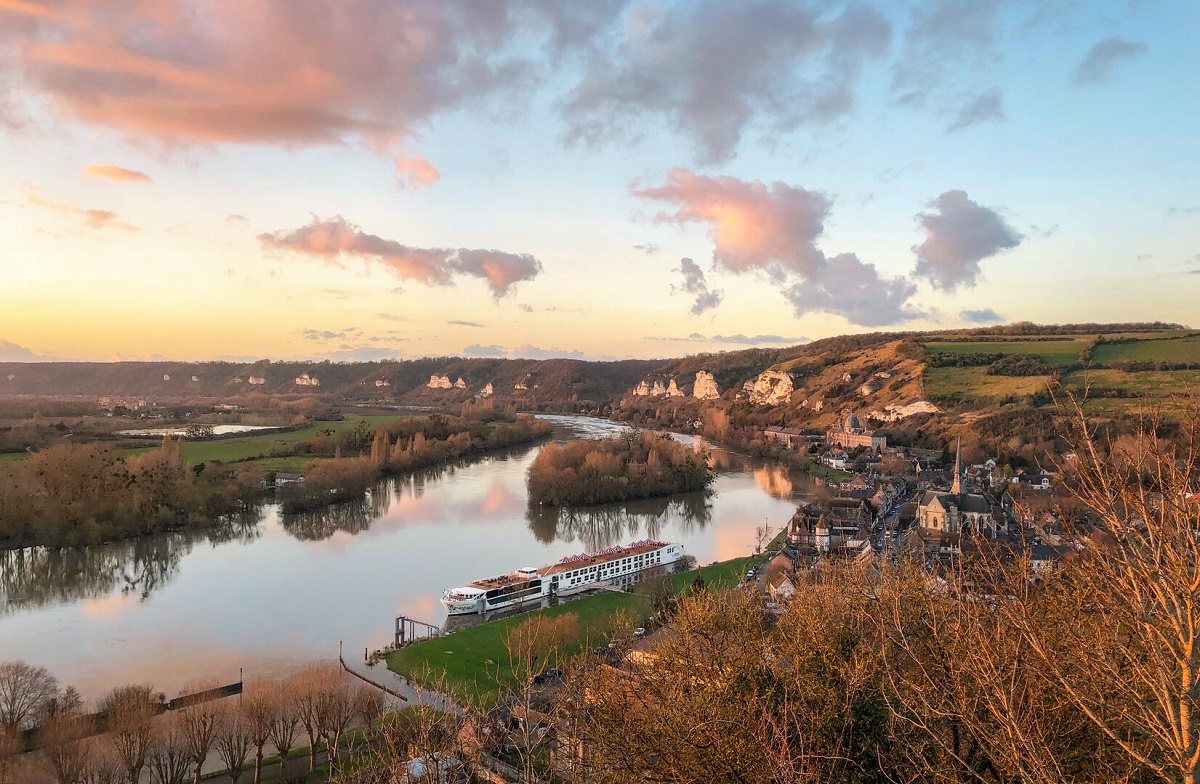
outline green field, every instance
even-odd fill
[[[1034,341],[987,342],[930,342],[924,344],[927,349],[933,352],[961,354],[977,353],[1028,354],[1039,355],[1047,364],[1067,365],[1078,361],[1081,353],[1091,340],[1090,336],[1077,339]]]
[[[256,462],[265,471],[297,471],[316,458],[306,455],[270,457],[272,452],[289,450],[298,442],[315,436],[319,430],[329,429],[337,433],[354,426],[363,419],[373,426],[410,416],[406,414],[389,415],[349,416],[340,421],[322,421],[305,428],[281,433],[277,432],[216,440],[185,441],[184,454],[189,466],[214,461],[230,463],[263,457]],[[0,454],[0,465],[12,464],[27,457],[29,453],[19,452]],[[150,449],[157,441],[147,440],[147,446],[122,450],[122,455],[131,456]]]
[[[396,420],[406,415],[376,415],[372,416],[348,416],[342,421],[318,422],[304,429],[279,433],[269,433],[228,439],[201,441],[185,441],[184,452],[187,462],[192,465],[212,461],[227,463],[270,455],[273,451],[290,449],[298,442],[315,436],[319,430],[329,429],[336,433],[354,426],[361,420],[365,420],[372,426]],[[303,457],[286,459],[292,461],[308,462],[311,458]]]
[[[1052,379],[1048,376],[1004,376],[986,375],[986,367],[949,367],[939,368],[927,367],[923,376],[924,394],[932,400],[991,400],[998,401],[1009,396],[1026,396],[1046,390]]]
[[[1100,363],[1108,363],[1122,361],[1139,361],[1200,364],[1200,336],[1190,336],[1185,338],[1166,340],[1142,340],[1128,343],[1098,344],[1093,353],[1093,361]]]
[[[1180,371],[1128,373],[1116,370],[1074,371],[1063,378],[1063,384],[1078,395],[1082,395],[1086,386],[1097,388],[1118,389],[1137,396],[1136,398],[1109,398],[1097,397],[1088,400],[1084,407],[1090,413],[1113,413],[1145,411],[1157,407],[1165,411],[1177,410],[1183,407],[1189,397],[1200,398],[1200,371]]]
[[[430,683],[444,676],[445,687],[459,699],[476,705],[491,706],[498,700],[502,692],[513,685],[511,673],[507,673],[504,639],[510,629],[536,615],[550,618],[573,612],[578,618],[581,635],[574,646],[561,653],[565,658],[589,647],[608,644],[613,632],[611,625],[614,614],[623,611],[630,613],[634,619],[644,618],[650,611],[648,600],[638,594],[605,592],[544,610],[480,624],[446,636],[413,644],[387,655],[387,665],[392,671],[416,681]],[[709,584],[734,585],[743,573],[749,558],[740,558],[672,576],[673,586],[677,593],[689,586],[699,572]]]

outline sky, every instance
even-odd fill
[[[0,0],[0,361],[158,359],[369,359],[439,355],[590,358],[657,357],[786,344],[852,331],[955,328],[1009,322],[1164,321],[1200,326],[1200,5],[1190,0],[930,0],[921,2],[428,0]]]

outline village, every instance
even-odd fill
[[[757,583],[775,602],[791,600],[805,574],[828,563],[851,562],[872,566],[904,560],[915,562],[932,575],[952,567],[958,559],[982,558],[1029,559],[1034,568],[1048,568],[1072,550],[1072,543],[1064,538],[1064,523],[1081,532],[1076,519],[1064,519],[1076,505],[1053,471],[1014,471],[991,458],[975,464],[963,464],[961,443],[956,445],[951,466],[934,450],[889,446],[887,432],[865,428],[853,412],[826,432],[774,426],[764,429],[762,438],[783,448],[806,452],[824,467],[848,478],[824,480],[816,496],[800,503],[765,567],[746,576],[747,582]]]

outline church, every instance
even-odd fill
[[[932,490],[926,491],[919,502],[917,518],[919,526],[923,529],[955,534],[971,534],[995,537],[996,525],[990,501],[983,494],[963,492],[962,483],[963,471],[961,461],[961,441],[957,449],[953,483],[949,493]]]

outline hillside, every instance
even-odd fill
[[[1147,324],[1016,325],[944,332],[874,333],[833,337],[783,349],[750,349],[669,359],[596,362],[565,359],[536,360],[441,357],[362,363],[255,362],[0,363],[0,396],[39,396],[116,397],[157,402],[192,399],[237,399],[255,396],[301,397],[415,405],[456,405],[474,397],[488,397],[522,408],[608,412],[612,406],[628,408],[683,407],[694,413],[708,406],[729,409],[743,421],[818,427],[829,426],[849,410],[883,421],[901,419],[915,403],[950,413],[979,415],[1004,404],[1046,405],[1050,384],[1058,382],[1076,391],[1088,390],[1095,413],[1119,414],[1152,405],[1177,406],[1178,396],[1200,385],[1200,333],[1172,324]]]

